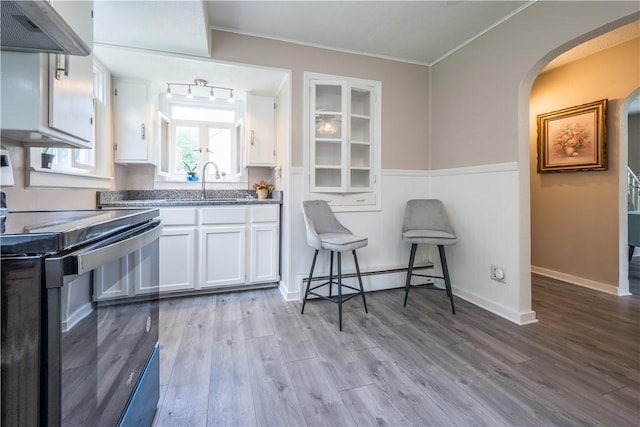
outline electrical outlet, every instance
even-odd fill
[[[502,282],[506,282],[506,274],[504,268],[495,265],[491,265],[491,279],[497,281]]]

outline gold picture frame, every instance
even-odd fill
[[[607,165],[606,111],[607,99],[594,102],[539,115],[537,117],[538,145],[538,173],[555,172],[607,170]]]

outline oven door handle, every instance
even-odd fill
[[[55,281],[55,277],[61,277],[73,275],[80,275],[116,260],[148,245],[160,237],[162,230],[162,223],[160,219],[155,219],[150,222],[130,230],[126,234],[114,236],[60,257],[46,258],[47,288],[61,287],[64,281],[59,279]]]

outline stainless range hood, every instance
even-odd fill
[[[48,52],[84,56],[90,54],[91,50],[61,17],[47,1],[37,0],[1,0],[1,24],[0,45],[3,50],[34,52]]]

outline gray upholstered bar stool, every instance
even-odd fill
[[[409,291],[412,286],[420,286],[438,290],[444,290],[431,284],[411,285],[411,276],[418,276],[427,278],[444,279],[446,292],[450,300],[452,313],[455,314],[454,303],[444,246],[456,243],[456,237],[443,204],[439,199],[415,199],[407,201],[402,232],[403,241],[412,244],[406,278],[404,306],[406,307]],[[413,273],[415,255],[418,244],[438,245],[439,253],[443,275],[437,276]]]
[[[306,228],[307,242],[315,251],[303,301],[301,313],[303,314],[307,299],[310,294],[320,298],[328,300],[338,304],[339,318],[339,329],[342,330],[342,303],[358,295],[362,295],[365,312],[368,313],[359,266],[355,250],[367,246],[368,238],[354,235],[338,221],[327,202],[323,200],[309,200],[303,202],[303,212]],[[312,287],[313,273],[318,254],[321,249],[330,251],[330,269],[328,281]],[[359,284],[359,289],[342,283],[341,253],[351,251],[353,255]],[[334,252],[337,252],[337,281],[333,281],[333,260]],[[358,291],[345,296],[341,293],[343,287]],[[328,285],[328,296],[314,291]],[[333,285],[337,285],[338,295],[333,297],[332,293]]]

